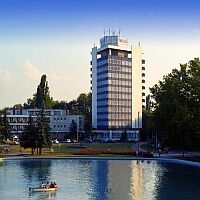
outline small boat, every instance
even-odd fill
[[[54,191],[58,190],[58,187],[50,188],[43,188],[37,187],[39,188],[29,188],[29,191],[32,192],[43,192]]]

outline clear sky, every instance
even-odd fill
[[[99,46],[99,39],[103,35],[104,29],[112,28],[121,29],[121,35],[129,40],[129,44],[141,43],[146,61],[146,78],[147,88],[152,86],[163,78],[161,77],[170,72],[172,68],[179,67],[179,64],[200,56],[200,0],[125,0],[121,1],[115,0],[0,0],[0,108],[6,106],[11,106],[18,103],[23,103],[35,93],[42,74],[47,74],[51,94],[55,100],[65,100],[69,101],[76,98],[82,92],[88,93],[90,90],[90,63],[91,57],[90,53],[94,43]]]

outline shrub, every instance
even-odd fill
[[[80,149],[82,150],[77,150],[75,153],[75,155],[94,155],[107,154],[122,155],[130,155],[135,156],[137,155],[137,151],[135,150],[108,150],[110,149],[106,150],[98,150],[84,149]],[[153,157],[153,154],[142,151],[139,151],[139,156],[142,157]]]

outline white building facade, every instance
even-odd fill
[[[52,139],[65,140],[66,135],[70,132],[69,128],[72,122],[73,119],[76,124],[77,124],[77,128],[79,133],[83,133],[84,131],[84,117],[81,115],[68,115],[65,110],[55,109],[45,109],[44,111],[46,115],[46,116],[49,120],[50,128],[51,126]],[[30,116],[34,121],[36,121],[38,116],[41,111],[41,109],[13,109],[7,111],[7,121],[9,124],[11,131],[12,134],[15,135],[20,136],[23,132],[28,124]]]
[[[129,49],[128,44],[128,40],[116,35],[108,36],[104,36],[100,41],[100,48],[93,47],[91,52],[92,58],[91,67],[92,87],[92,124],[94,132],[98,138],[119,140],[123,131],[126,131],[128,138],[126,139],[137,140],[138,136],[138,132],[142,127],[142,107],[145,101],[145,78],[144,68],[145,61],[142,57],[142,48],[138,45],[132,45]]]

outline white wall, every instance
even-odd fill
[[[92,126],[93,128],[97,128],[97,47],[93,47],[92,50],[92,54],[91,52],[92,56]]]
[[[138,128],[138,124],[139,124],[139,128],[142,128],[142,49],[141,47],[137,45],[133,45],[132,47],[131,45],[132,57],[132,128]],[[138,119],[138,114],[139,116],[139,122]]]

